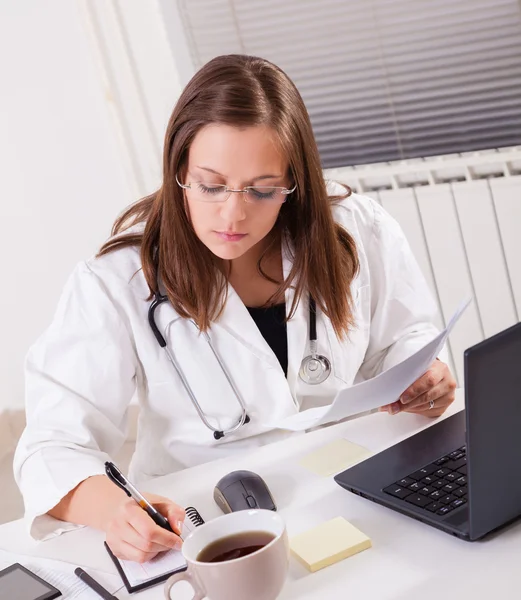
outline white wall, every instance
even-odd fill
[[[50,320],[64,282],[76,262],[93,254],[108,234],[114,218],[123,207],[135,198],[125,175],[123,153],[117,141],[108,108],[109,99],[104,96],[99,73],[78,5],[74,0],[0,0],[0,217],[3,223],[0,238],[1,274],[0,321],[0,409],[23,407],[23,359],[29,345],[39,335]]]

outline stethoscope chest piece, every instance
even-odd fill
[[[322,355],[316,354],[314,355],[306,356],[303,360],[299,371],[299,375],[302,381],[306,383],[306,384],[315,385],[323,383],[329,376],[331,372],[331,364],[328,358]]]
[[[309,333],[310,355],[303,358],[299,371],[299,377],[305,383],[311,385],[317,385],[323,383],[329,376],[331,372],[331,361],[326,357],[317,353],[316,309],[316,305],[314,299],[310,296],[309,303],[309,325],[310,329]]]

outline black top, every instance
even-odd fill
[[[285,317],[286,308],[284,303],[282,303],[265,308],[263,307],[247,307],[250,314],[264,338],[277,357],[286,377],[287,375],[288,358],[287,345],[287,337]]]

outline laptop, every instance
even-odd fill
[[[335,476],[335,482],[349,491],[468,541],[474,541],[521,516],[521,322],[466,350],[464,354],[465,389],[465,410],[436,423],[424,430]]]

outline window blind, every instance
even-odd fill
[[[299,88],[308,109],[325,168],[455,153],[521,144],[521,2],[516,0],[275,0],[177,0],[195,69],[215,56],[228,53],[244,53],[264,57],[283,68]]]

